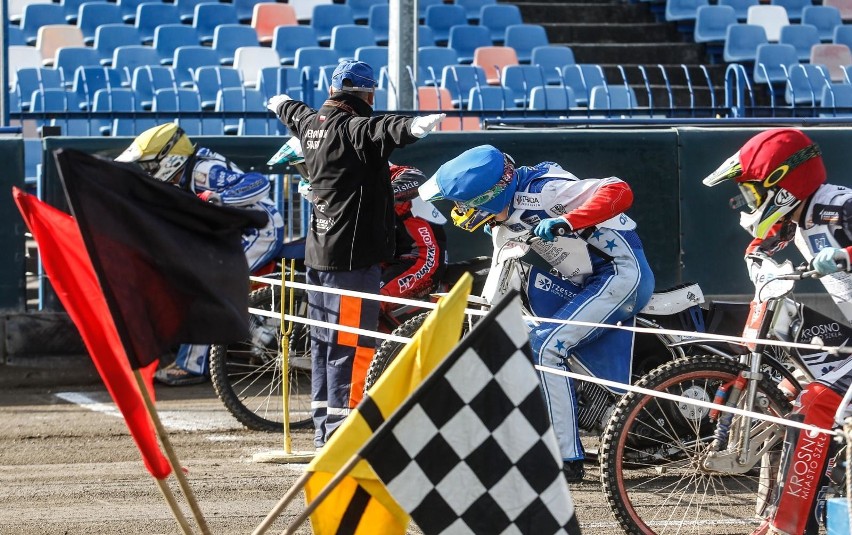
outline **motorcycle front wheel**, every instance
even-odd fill
[[[601,450],[601,478],[605,493],[613,514],[626,534],[750,534],[759,523],[756,511],[759,494],[764,496],[772,490],[780,459],[783,431],[774,424],[752,420],[752,436],[759,430],[774,426],[772,438],[761,444],[772,447],[754,466],[740,472],[708,469],[705,464],[716,426],[709,416],[709,409],[630,391],[620,400],[604,431]],[[656,368],[638,382],[636,386],[689,398],[712,401],[719,386],[733,381],[746,367],[733,359],[717,356],[699,356],[682,358]],[[790,409],[790,404],[773,382],[765,376],[759,382],[754,411],[783,417]],[[732,429],[736,428],[741,417],[734,416]]]
[[[211,348],[210,367],[211,380],[218,396],[232,415],[246,427],[253,430],[276,432],[283,432],[284,408],[282,373],[280,319],[254,313],[250,314],[250,339],[228,345],[215,345]],[[288,417],[290,429],[305,428],[312,425],[310,408],[311,394],[310,333],[307,325],[296,323],[289,339],[288,358]],[[251,293],[249,297],[249,307],[274,312],[279,312],[281,291],[279,286],[267,286]],[[307,297],[303,290],[294,290],[295,315],[305,317]]]

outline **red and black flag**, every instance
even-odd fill
[[[135,169],[72,150],[57,151],[56,158],[74,218],[13,187],[14,198],[39,247],[42,264],[62,304],[80,332],[85,345],[140,450],[147,469],[156,479],[166,479],[171,466],[161,453],[153,426],[132,370],[141,370],[149,381],[162,352],[178,343],[227,343],[248,337],[248,270],[240,241],[241,228],[265,223],[265,215],[255,212],[212,206],[175,187],[155,181]]]

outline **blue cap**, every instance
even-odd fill
[[[424,200],[431,201],[445,199],[461,203],[491,213],[500,213],[508,204],[515,190],[514,167],[510,160],[499,150],[490,145],[481,145],[468,150],[442,165],[432,177],[419,188],[419,194]]]
[[[338,64],[332,75],[331,83],[331,87],[336,90],[365,91],[373,91],[376,85],[373,70],[371,66],[365,62],[350,60],[344,60]],[[351,83],[351,86],[344,86],[343,81],[348,79]]]

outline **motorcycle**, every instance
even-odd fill
[[[603,432],[600,466],[604,491],[614,515],[626,534],[751,533],[757,526],[767,503],[776,492],[776,476],[779,469],[784,428],[779,424],[631,391],[621,398]],[[714,351],[668,362],[642,377],[635,385],[648,389],[784,418],[803,385],[819,377],[847,359],[848,355],[815,348],[784,347],[761,343],[713,347]],[[756,290],[742,335],[747,338],[841,347],[852,338],[852,327],[832,319],[796,301],[791,292],[796,281],[810,275],[793,269],[789,261],[780,265],[765,258],[757,277]],[[817,489],[825,498],[837,489]]]
[[[504,226],[494,228],[495,254],[481,295],[470,299],[469,306],[487,308],[512,288],[520,290],[524,312],[527,316],[546,317],[579,291],[580,287],[570,281],[523,260],[536,238],[526,233],[513,233]],[[593,344],[574,352],[567,360],[567,369],[576,373],[627,384],[662,364],[701,350],[701,346],[712,347],[724,345],[714,341],[683,345],[684,338],[663,333],[637,333],[621,329],[612,329]],[[650,301],[634,318],[636,326],[645,328],[736,334],[738,318],[746,316],[749,306],[745,303],[712,304],[705,308],[702,290],[698,284],[689,283],[654,293]],[[575,381],[580,429],[598,437],[605,427],[623,390],[585,381]],[[367,374],[366,389],[372,386],[405,345],[387,339],[377,350]],[[410,338],[425,321],[426,313],[410,320],[392,333],[399,336]],[[592,444],[586,446],[587,460],[593,460],[598,454]]]

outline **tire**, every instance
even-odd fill
[[[601,481],[613,514],[625,532],[630,534],[751,533],[758,524],[755,510],[761,470],[777,470],[784,429],[776,435],[774,447],[753,468],[739,475],[702,468],[716,426],[708,417],[709,409],[687,405],[699,411],[687,413],[674,402],[653,396],[630,392],[620,400],[603,434],[601,452]],[[746,367],[735,360],[718,356],[699,356],[679,359],[658,367],[638,382],[636,386],[712,401],[719,385],[731,381]],[[759,383],[755,410],[783,417],[790,409],[789,402],[771,380],[765,376]],[[774,476],[762,480],[773,486]],[[765,493],[770,489],[765,485],[760,490]]]
[[[280,320],[252,313],[250,330],[253,338],[235,344],[213,346],[211,350],[210,370],[212,383],[217,394],[231,414],[246,427],[253,430],[276,432],[283,432],[283,399],[281,375],[282,371],[280,345],[281,341]],[[289,424],[291,429],[305,428],[312,425],[310,406],[311,395],[310,337],[308,325],[295,323],[293,332],[290,337],[289,364]],[[280,308],[280,286],[267,286],[251,293],[249,297],[249,307],[278,312]],[[307,306],[307,298],[304,291],[296,290],[294,294],[295,315],[304,317]]]
[[[367,372],[365,379],[364,394],[372,387],[387,368],[400,353],[406,344],[400,342],[396,342],[388,339],[384,341],[375,352]],[[398,336],[411,338],[418,331],[425,321],[429,313],[422,313],[406,321],[394,330],[392,334]]]

